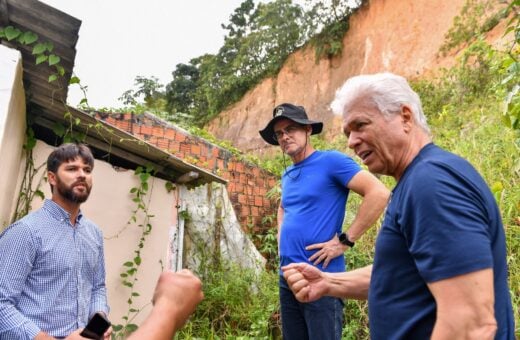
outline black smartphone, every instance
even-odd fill
[[[108,329],[111,325],[110,321],[101,313],[98,312],[93,315],[84,329],[80,334],[81,336],[86,338],[99,340],[103,338],[103,335]]]

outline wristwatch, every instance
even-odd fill
[[[341,233],[338,238],[339,238],[340,243],[344,245],[349,246],[350,248],[354,247],[355,243],[355,242],[350,241],[347,234],[345,233]]]

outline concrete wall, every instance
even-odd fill
[[[16,190],[17,188],[15,179],[17,178],[20,171],[20,160],[25,137],[25,94],[22,79],[23,73],[21,55],[19,51],[0,45],[0,175],[0,232],[9,222],[14,208],[15,202],[12,198],[17,196]]]
[[[143,216],[137,216],[137,223],[127,224],[137,203],[132,201],[131,188],[138,186],[139,182],[132,171],[116,170],[108,163],[96,159],[93,175],[93,187],[89,200],[82,205],[82,212],[100,227],[104,235],[108,293],[109,303],[111,307],[110,320],[117,325],[122,322],[121,318],[128,310],[127,301],[130,295],[130,290],[121,283],[120,273],[126,270],[122,263],[133,260],[143,230],[136,225],[143,221]],[[156,283],[156,279],[161,271],[170,268],[168,261],[169,236],[170,228],[176,228],[177,213],[175,209],[173,193],[168,193],[165,187],[165,181],[151,177],[149,181],[149,213],[155,216],[150,220],[152,230],[146,241],[141,253],[142,261],[138,275],[138,281],[135,289],[141,296],[135,299],[134,309],[144,309],[134,321],[138,323],[148,314],[152,293]],[[42,164],[54,148],[38,140],[34,153],[35,164]],[[49,186],[45,180],[41,188],[47,198],[51,197]],[[37,199],[32,204],[32,210],[38,209],[42,204],[43,200]],[[43,176],[45,172],[41,171],[38,175]]]

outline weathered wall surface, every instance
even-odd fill
[[[348,78],[355,75],[388,71],[400,74],[410,79],[426,74],[437,67],[453,60],[453,55],[443,59],[438,53],[453,22],[454,17],[458,16],[466,0],[372,0],[369,4],[359,9],[350,19],[350,28],[342,41],[344,46],[342,56],[331,59],[323,59],[316,63],[312,47],[303,49],[290,56],[276,78],[267,79],[245,95],[243,99],[222,113],[207,125],[207,129],[219,138],[231,141],[236,147],[244,151],[254,151],[255,153],[272,152],[275,148],[268,146],[260,137],[257,131],[263,128],[272,116],[272,110],[275,105],[285,102],[293,102],[305,107],[311,119],[323,120],[325,127],[325,132],[328,136],[340,132],[340,118],[334,117],[329,107],[335,92]],[[490,35],[498,39],[502,36],[491,31]]]
[[[8,225],[13,214],[16,203],[12,198],[17,196],[17,191],[16,181],[12,178],[17,178],[20,168],[20,160],[25,139],[25,93],[22,81],[22,63],[21,54],[16,50],[0,45],[0,161],[0,174],[1,172],[0,183],[1,192],[0,199],[0,231]]]
[[[217,183],[211,183],[191,190],[181,189],[181,197],[188,217],[185,222],[185,230],[183,256],[183,268],[189,268],[201,274],[211,270],[213,265],[217,265],[216,261],[229,261],[242,268],[249,268],[258,273],[264,269],[266,261],[260,254],[251,240],[243,231],[234,211],[225,186]]]

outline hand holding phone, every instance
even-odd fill
[[[102,313],[98,312],[93,315],[93,316],[80,334],[81,336],[86,338],[99,340],[102,339],[104,334],[112,324],[110,322]]]

